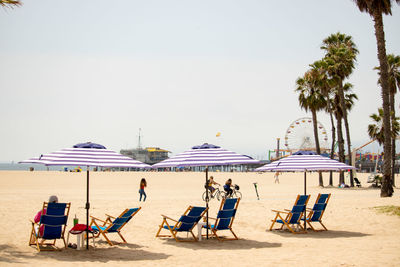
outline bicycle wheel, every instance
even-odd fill
[[[203,201],[206,201],[206,196],[207,192],[205,191],[202,196]],[[211,198],[211,194],[212,193],[208,192],[208,202]]]
[[[221,198],[223,199],[226,198],[226,192],[224,191],[220,191],[219,193]]]
[[[242,196],[241,192],[237,191],[234,191],[232,195],[232,197],[237,198],[242,198]]]
[[[219,191],[218,190],[215,194],[216,199],[219,201],[220,201],[221,197],[221,192]]]

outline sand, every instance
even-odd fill
[[[400,206],[400,189],[395,189],[393,198],[379,198],[380,190],[368,188],[366,182],[368,174],[357,174],[364,188],[359,189],[319,188],[316,174],[308,174],[307,193],[311,194],[309,206],[313,204],[318,193],[333,193],[323,220],[329,231],[294,235],[288,232],[268,231],[274,213],[270,209],[280,209],[291,208],[297,194],[303,193],[303,173],[285,173],[280,176],[280,184],[274,184],[273,173],[212,173],[218,183],[222,183],[228,178],[232,178],[234,183],[239,184],[243,195],[233,227],[240,240],[222,242],[212,239],[190,243],[176,242],[171,238],[154,238],[163,214],[178,219],[188,205],[205,206],[200,197],[204,190],[205,173],[109,172],[91,172],[90,193],[91,215],[104,219],[104,214],[118,215],[126,208],[142,206],[141,210],[124,228],[123,233],[128,243],[111,247],[101,238],[97,240],[95,249],[78,251],[73,249],[65,249],[60,252],[39,252],[28,244],[31,226],[30,221],[50,194],[56,194],[61,202],[71,202],[71,210],[68,222],[70,229],[75,213],[82,223],[85,217],[86,181],[86,173],[72,173],[37,171],[33,172],[17,171],[0,171],[0,266],[16,265],[43,266],[47,265],[90,266],[107,265],[112,266],[125,265],[152,266],[287,266],[295,264],[301,266],[400,266],[400,217],[378,213],[372,208],[376,206],[393,205]],[[146,190],[148,197],[146,202],[139,202],[138,185],[143,176],[149,181]],[[213,199],[210,203],[210,216],[215,216],[220,203]],[[256,197],[253,182],[258,182],[260,201]],[[110,235],[113,240],[119,241],[118,235]],[[325,184],[329,175],[324,174]],[[76,238],[72,236],[70,241],[76,242]],[[335,184],[339,181],[335,173]]]

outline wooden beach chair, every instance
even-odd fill
[[[29,244],[30,246],[34,245],[40,251],[48,251],[61,250],[55,245],[57,240],[58,239],[62,239],[66,249],[67,245],[64,236],[68,218],[70,207],[70,203],[52,203],[44,202],[42,210],[42,214],[39,223],[35,223],[35,222],[31,220],[32,226]],[[43,233],[41,236],[41,228],[43,228]]]
[[[276,212],[276,216],[273,220],[269,230],[272,231],[275,223],[281,224],[281,227],[274,230],[282,230],[285,225],[289,230],[291,232],[295,234],[300,233],[305,233],[306,231],[301,224],[301,218],[305,210],[310,197],[310,195],[298,195],[294,205],[292,209],[283,211],[273,210],[271,211]],[[301,229],[299,231],[295,231],[294,226]]]
[[[307,224],[310,226],[313,231],[326,231],[328,230],[322,222],[322,218],[326,208],[328,202],[330,198],[331,194],[319,194],[317,197],[316,201],[312,209],[306,209],[309,210],[306,219]],[[316,223],[316,222],[320,223],[324,229],[318,230],[313,227],[312,223]],[[300,219],[304,221],[304,217]]]
[[[100,237],[100,233],[106,240],[109,245],[113,246],[114,244],[127,243],[127,242],[121,233],[122,228],[132,219],[132,217],[136,215],[141,208],[141,207],[138,208],[126,209],[122,212],[120,216],[116,217],[111,216],[106,214],[107,218],[104,220],[99,219],[95,217],[91,216],[92,220],[90,224],[93,230],[99,232],[93,237],[95,238]],[[124,242],[116,243],[111,242],[107,235],[111,233],[117,233]]]
[[[163,218],[162,222],[156,235],[156,237],[173,237],[177,242],[184,241],[198,241],[197,237],[196,237],[192,231],[199,221],[203,216],[208,209],[205,207],[197,207],[189,206],[179,220],[176,220],[164,215],[161,215]],[[178,239],[177,234],[181,232],[186,232],[192,235],[193,239],[186,240],[182,239]],[[161,235],[160,233],[162,229],[167,230],[172,234],[168,235]],[[167,221],[172,221],[173,223],[169,222]]]
[[[214,236],[220,241],[231,240],[238,240],[238,238],[232,229],[232,225],[235,217],[240,200],[240,198],[233,198],[231,199],[223,198],[221,202],[220,208],[217,215],[217,218],[213,218],[209,217],[209,219],[215,220],[214,224],[205,225],[204,228],[209,228],[212,233],[211,237]],[[220,235],[218,235],[218,231],[222,231],[225,230],[230,230],[234,237],[232,238],[223,237]]]

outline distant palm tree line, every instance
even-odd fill
[[[325,55],[322,59],[310,64],[310,69],[301,77],[296,80],[296,90],[299,94],[298,98],[300,106],[307,111],[311,111],[313,120],[314,135],[317,153],[321,154],[318,137],[317,111],[325,111],[330,114],[332,130],[332,143],[331,158],[333,158],[333,147],[336,140],[335,128],[337,131],[339,160],[345,163],[345,153],[342,122],[344,122],[348,152],[351,156],[351,148],[350,131],[347,116],[348,112],[352,107],[357,96],[351,92],[352,85],[344,81],[350,76],[353,71],[358,51],[352,37],[338,32],[329,36],[323,40],[321,49],[325,51]],[[340,173],[339,184],[344,183],[344,174]],[[351,186],[354,186],[354,181],[351,174],[350,180]],[[320,186],[323,186],[323,180],[320,176]],[[350,156],[348,164],[352,164]],[[330,178],[330,186],[334,182]],[[336,128],[335,126],[334,117],[336,120]]]

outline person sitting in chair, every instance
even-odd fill
[[[34,218],[34,222],[37,223],[39,223],[41,219],[42,213],[43,211],[43,214],[46,214],[46,209],[38,211],[38,212]],[[53,195],[49,197],[49,203],[58,203],[58,197],[54,195]],[[38,230],[39,230],[39,236],[43,236],[44,229],[44,225],[42,225],[41,224],[40,229],[35,228],[37,229],[35,229],[36,234]]]

